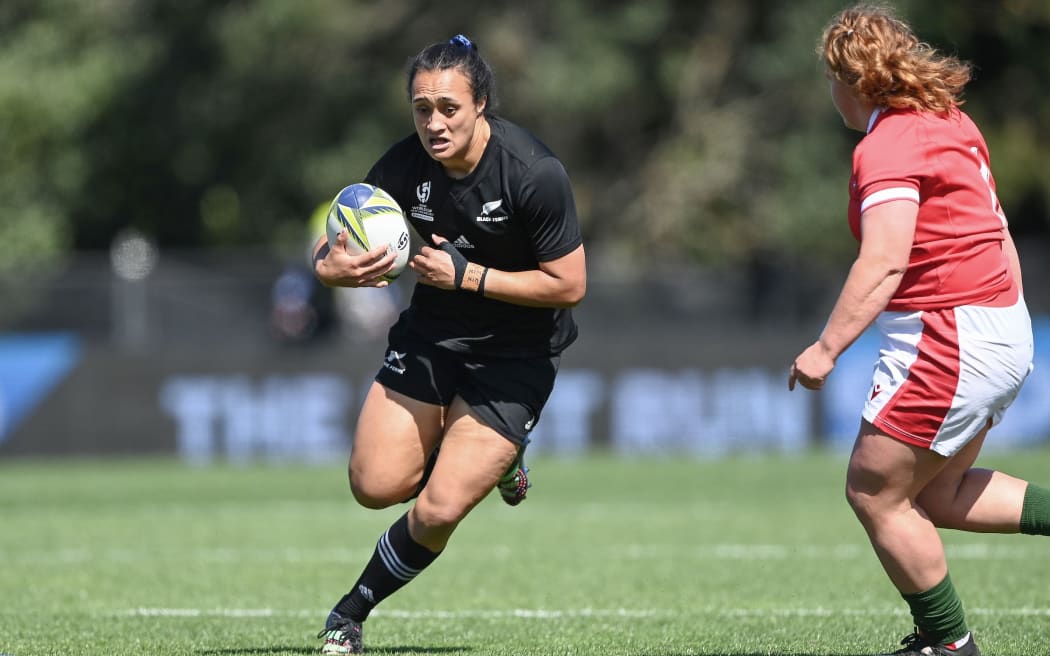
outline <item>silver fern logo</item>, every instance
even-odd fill
[[[407,353],[399,353],[395,350],[391,349],[387,354],[384,361],[383,366],[392,371],[398,374],[403,374],[406,370],[406,365],[403,359],[404,359]]]
[[[508,220],[510,218],[502,207],[502,199],[493,201],[482,203],[481,213],[476,217],[476,221],[480,223],[500,223]]]

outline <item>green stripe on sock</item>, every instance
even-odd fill
[[[1020,532],[1029,535],[1050,535],[1050,489],[1029,483],[1025,493],[1020,521]]]
[[[966,622],[962,603],[948,575],[942,581],[929,590],[914,594],[901,594],[910,607],[914,622],[927,640],[934,644],[946,644],[964,637],[969,631]]]

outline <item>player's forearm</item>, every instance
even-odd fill
[[[858,259],[853,266],[819,340],[830,357],[837,359],[866,329],[886,307],[899,286],[904,270],[888,265],[883,261]]]
[[[315,276],[320,282],[326,286],[333,286],[334,284],[329,277],[326,269],[324,265],[325,259],[330,249],[328,242],[326,237],[321,237],[315,244],[313,248],[312,266],[314,271]]]
[[[585,276],[577,276],[570,278],[558,278],[540,270],[512,272],[489,269],[486,275],[484,293],[486,297],[524,306],[564,308],[573,307],[582,300],[586,286]]]

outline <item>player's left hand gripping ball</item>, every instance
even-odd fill
[[[339,234],[345,229],[350,233],[346,249],[352,254],[362,254],[385,242],[395,255],[393,268],[380,278],[389,282],[395,280],[403,271],[409,261],[410,239],[407,221],[398,203],[382,189],[365,183],[354,183],[341,190],[331,204],[327,219],[327,237],[330,244],[335,244]]]

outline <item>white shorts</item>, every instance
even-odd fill
[[[966,306],[936,311],[883,312],[875,322],[881,335],[880,354],[863,414],[864,419],[901,441],[928,449],[947,457],[955,454],[984,428],[989,419],[996,425],[1013,401],[1033,366],[1033,340],[1030,317],[1022,297],[1015,305],[1008,307]]]

